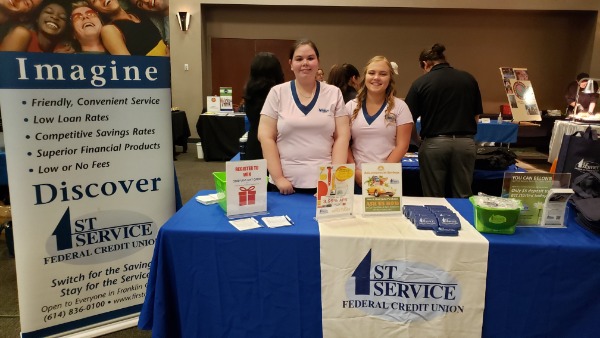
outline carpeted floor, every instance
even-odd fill
[[[19,337],[20,330],[15,268],[14,258],[9,257],[4,232],[0,237],[0,338],[14,338]],[[197,158],[196,148],[195,144],[190,144],[187,152],[178,154],[176,162],[174,162],[181,194],[184,204],[200,190],[214,189],[214,183],[212,172],[225,170],[225,162],[206,162]],[[547,155],[528,148],[520,149],[511,148],[519,157],[517,165],[531,172],[547,172],[551,165],[546,161]],[[135,327],[102,336],[112,338],[124,338],[151,337],[151,332],[139,330]],[[177,147],[180,152],[181,147]]]

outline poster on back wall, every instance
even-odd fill
[[[157,1],[154,9],[139,8],[127,1],[105,3],[108,8],[95,8],[93,3],[70,0],[36,0],[25,2],[16,0],[7,4],[14,7],[10,15],[0,18],[0,101],[4,132],[13,222],[21,331],[23,337],[62,336],[66,333],[87,331],[90,336],[99,335],[93,330],[100,328],[106,333],[120,321],[134,325],[144,299],[151,258],[158,229],[175,211],[175,203],[170,106],[170,62],[168,57],[145,57],[168,56],[168,2]],[[123,10],[137,19],[135,27],[123,34],[100,40],[100,30],[112,24],[112,15]],[[162,12],[150,13],[160,7]],[[119,56],[110,54],[128,54],[132,56]]]
[[[541,121],[541,113],[538,107],[532,85],[527,68],[519,68],[501,67],[500,71],[502,78],[504,87],[507,97],[512,115],[512,119],[514,122],[525,121]]]

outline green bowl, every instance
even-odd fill
[[[504,234],[514,234],[520,213],[521,208],[511,209],[492,208],[475,205],[474,196],[469,198],[474,207],[474,216],[475,226],[478,231],[487,233]]]

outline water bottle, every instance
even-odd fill
[[[503,118],[502,119],[502,114],[501,112],[498,116],[497,120],[498,124],[502,124]]]
[[[246,132],[239,140],[239,148],[240,160],[245,160],[246,150],[247,138],[247,134]]]

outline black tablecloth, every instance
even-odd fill
[[[239,152],[239,139],[246,133],[244,116],[240,115],[232,116],[224,116],[200,114],[196,127],[201,141],[205,161],[228,161]]]
[[[176,155],[175,146],[183,146],[183,152],[187,152],[188,140],[191,134],[187,118],[185,111],[173,111],[171,115],[172,115],[172,126],[173,146],[174,156]]]

